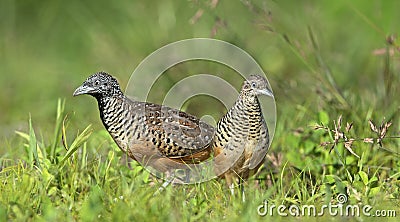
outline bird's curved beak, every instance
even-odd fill
[[[273,98],[274,98],[274,96],[272,92],[268,89],[260,89],[259,88],[258,93],[268,96],[269,96]]]
[[[73,96],[77,96],[80,95],[93,93],[95,90],[94,88],[86,85],[82,85],[76,89],[73,94]]]

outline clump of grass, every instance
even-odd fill
[[[395,200],[394,197],[399,195],[399,189],[391,186],[391,184],[397,181],[400,175],[400,170],[392,167],[398,159],[399,153],[389,148],[385,148],[383,141],[387,141],[399,139],[400,137],[395,135],[388,136],[392,122],[383,120],[377,127],[371,119],[365,124],[367,129],[359,130],[365,132],[371,132],[375,135],[360,136],[356,136],[356,133],[352,132],[355,126],[352,122],[346,122],[345,127],[342,126],[342,115],[340,115],[337,120],[333,120],[333,127],[330,127],[323,123],[313,126],[313,131],[323,131],[320,146],[324,148],[330,147],[326,152],[330,154],[333,149],[337,155],[330,157],[330,163],[325,166],[328,170],[328,174],[324,175],[325,184],[340,190],[350,196],[350,200],[357,202],[368,203],[374,202],[373,197],[384,194],[387,199]],[[345,149],[352,155],[346,156]],[[397,142],[395,141],[388,145],[391,147]],[[372,146],[365,150],[367,144]],[[339,164],[340,168],[338,166],[330,168],[336,164]],[[356,146],[357,142],[360,145]]]
[[[90,125],[74,137],[71,143],[66,142],[66,132],[67,130],[64,109],[65,100],[58,100],[56,122],[53,140],[50,142],[38,139],[37,134],[34,129],[31,117],[29,117],[28,126],[28,133],[17,131],[16,133],[24,140],[25,154],[21,153],[20,158],[15,165],[2,166],[0,176],[3,182],[1,185],[4,192],[0,198],[0,202],[7,214],[7,219],[20,219],[33,217],[44,214],[54,219],[60,216],[62,216],[50,211],[55,210],[54,200],[56,203],[73,201],[76,190],[80,188],[74,185],[78,171],[73,172],[71,176],[67,169],[71,169],[76,168],[77,164],[76,160],[80,159],[80,168],[87,165],[86,158],[87,141],[92,132]],[[82,148],[82,153],[77,153],[78,148]],[[68,208],[74,207],[71,205],[64,206]],[[63,136],[63,144],[61,141],[61,133]],[[20,192],[15,192],[16,188]],[[71,193],[66,192],[68,189]]]
[[[26,141],[25,148],[28,159],[25,160],[28,165],[33,169],[34,168],[42,169],[44,168],[48,170],[52,167],[56,166],[59,168],[63,167],[67,159],[69,159],[82,145],[86,146],[86,142],[90,136],[92,132],[91,125],[87,126],[84,130],[75,137],[70,145],[67,144],[67,139],[66,132],[67,128],[66,124],[67,120],[67,116],[64,115],[65,100],[59,99],[57,105],[57,111],[55,128],[54,135],[52,142],[50,146],[46,146],[44,141],[38,142],[35,131],[33,127],[31,117],[29,117],[29,133],[20,132],[19,130],[15,132]],[[62,154],[62,147],[66,149],[66,154]],[[61,136],[62,134],[62,143],[60,142]]]

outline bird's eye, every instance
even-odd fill
[[[99,81],[95,81],[94,85],[96,86],[99,85]]]
[[[251,85],[252,87],[256,87],[256,83],[254,81]]]

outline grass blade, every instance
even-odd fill
[[[78,148],[85,142],[87,141],[87,140],[90,136],[92,132],[91,125],[89,125],[83,130],[81,134],[78,135],[70,146],[67,152],[63,158],[60,163],[60,168],[62,168],[66,160],[75,153]]]
[[[38,147],[35,133],[32,125],[31,116],[29,118],[29,160],[32,168],[36,162],[36,164],[40,170],[41,167],[38,155],[37,149]]]
[[[50,154],[52,161],[55,161],[56,159],[56,148],[58,143],[60,139],[60,134],[63,120],[63,116],[65,107],[65,99],[61,100],[62,99],[58,99],[57,108],[56,123],[54,133],[53,142],[51,146],[51,150]]]

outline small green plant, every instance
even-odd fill
[[[325,175],[325,180],[328,185],[335,188],[339,188],[338,192],[344,192],[351,196],[353,200],[357,202],[362,201],[367,202],[385,188],[385,181],[394,177],[389,174],[398,174],[398,170],[385,167],[385,161],[381,160],[381,165],[374,166],[368,164],[375,153],[381,155],[380,150],[386,152],[391,153],[394,157],[400,155],[396,151],[385,148],[383,141],[399,139],[399,136],[388,136],[389,130],[392,123],[384,121],[377,127],[372,120],[367,121],[371,132],[376,135],[371,135],[363,137],[356,137],[354,133],[351,133],[353,128],[353,123],[346,122],[344,130],[342,126],[342,115],[340,115],[336,121],[333,121],[333,129],[323,123],[314,126],[314,130],[321,130],[327,134],[330,140],[321,142],[320,147],[329,147],[329,154],[333,149],[337,155],[340,164],[343,168],[346,176],[344,177],[333,173]],[[364,144],[372,144],[371,151],[362,151],[360,156],[353,149],[357,142]],[[348,157],[343,151],[346,150],[352,155]],[[389,163],[395,159],[385,157]],[[374,148],[374,143],[378,149]]]

